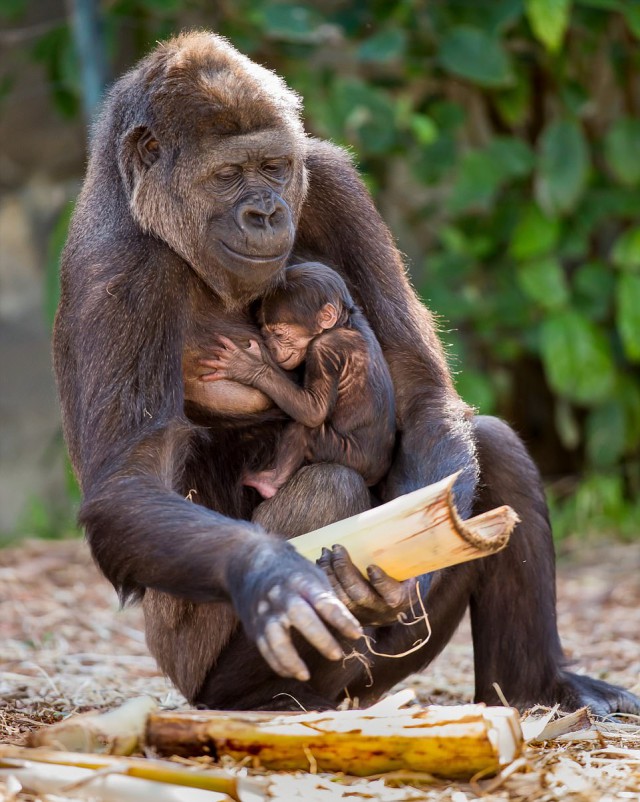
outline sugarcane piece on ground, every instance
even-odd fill
[[[491,775],[520,755],[522,740],[518,712],[509,708],[493,708],[480,705],[413,707],[401,710],[392,707],[364,710],[295,714],[246,713],[207,711],[167,712],[152,714],[148,719],[146,743],[160,755],[192,756],[205,754],[217,759],[226,755],[238,760],[252,756],[261,767],[276,770],[305,770],[332,771],[364,776],[405,769],[424,772],[453,779],[468,779],[480,772]]]
[[[29,740],[30,746],[81,752],[99,753],[114,755],[129,755],[141,748],[148,714],[158,709],[156,702],[149,697],[135,697],[116,709],[100,713],[86,713],[72,716],[49,727],[43,728],[32,733]]]
[[[505,505],[464,521],[459,516],[454,504],[453,487],[457,477],[456,473],[436,483],[409,493],[380,506],[289,540],[299,553],[313,561],[319,557],[323,548],[339,544],[347,549],[355,565],[363,571],[371,564],[376,564],[397,580],[404,580],[442,568],[493,554],[506,546],[512,531],[519,519],[513,509]]]

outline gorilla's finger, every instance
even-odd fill
[[[309,670],[294,648],[288,629],[280,620],[271,620],[266,625],[264,630],[265,648],[263,656],[274,670],[284,676],[294,677],[301,681],[307,681],[310,677]],[[280,666],[279,672],[276,666]]]
[[[391,577],[382,569],[376,565],[371,565],[367,567],[367,573],[370,583],[387,604],[393,607],[401,605],[408,594],[405,586]]]
[[[364,633],[357,619],[349,612],[348,608],[333,595],[328,593],[321,593],[312,600],[313,607],[320,616],[346,637],[354,640],[362,637]]]
[[[336,577],[332,565],[332,552],[327,548],[323,546],[321,557],[317,559],[316,563],[324,572],[332,587],[333,592],[346,607],[350,608],[353,604],[352,600],[348,597],[339,581]]]
[[[379,601],[375,593],[363,575],[353,563],[347,551],[344,547],[337,545],[333,547],[332,568],[338,580],[351,600],[364,607],[369,607]]]
[[[326,658],[332,660],[338,660],[343,656],[343,652],[338,643],[313,610],[307,603],[300,599],[291,603],[287,609],[287,614],[291,623],[305,638],[311,644]]]
[[[287,677],[291,676],[289,671],[270,647],[264,635],[260,635],[256,640],[256,645],[262,656],[272,669],[274,671],[280,676]]]

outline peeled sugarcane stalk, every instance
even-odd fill
[[[363,776],[398,770],[414,770],[454,779],[468,779],[479,772],[494,773],[521,753],[522,737],[517,710],[506,708],[489,708],[482,705],[416,707],[402,710],[388,705],[361,711],[344,711],[306,714],[226,713],[211,711],[165,712],[150,715],[147,727],[146,744],[162,755],[190,755],[206,754],[216,758],[227,755],[238,760],[252,756],[261,767],[278,770],[336,771]]]
[[[323,548],[338,544],[346,548],[356,566],[364,571],[368,565],[376,564],[397,580],[404,580],[445,567],[494,554],[506,546],[513,528],[520,519],[510,506],[502,506],[465,521],[459,517],[453,499],[453,486],[459,474],[455,473],[439,482],[404,495],[373,509],[294,538],[289,541],[299,553],[313,561],[319,557]]]
[[[254,794],[257,800],[267,789],[266,778],[241,776],[219,769],[200,769],[182,766],[174,762],[141,758],[130,758],[0,745],[0,777],[10,774],[19,778],[24,787],[43,794],[42,787],[48,782],[49,792],[80,782],[83,794],[90,798],[111,799],[114,795],[117,802],[129,797],[139,802],[147,798],[155,802],[165,798],[181,802],[189,800],[196,802],[224,802]],[[104,785],[106,776],[119,778],[118,782]],[[135,780],[126,784],[125,779]]]

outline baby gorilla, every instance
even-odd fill
[[[333,462],[352,468],[361,474],[369,487],[378,483],[389,469],[395,437],[395,407],[392,381],[379,344],[360,310],[356,307],[342,278],[332,269],[322,263],[304,263],[286,268],[284,285],[269,292],[262,301],[259,317],[263,338],[274,365],[254,339],[244,350],[225,337],[218,337],[221,347],[213,350],[213,359],[202,359],[202,365],[216,371],[202,377],[203,382],[230,379],[259,389],[294,420],[284,428],[273,466],[268,470],[245,475],[244,483],[257,489],[264,498],[271,498],[304,463]],[[303,387],[284,372],[293,370],[304,363]]]

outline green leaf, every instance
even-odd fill
[[[635,362],[640,361],[640,274],[624,272],[620,275],[617,286],[617,314],[616,318],[617,326],[627,358]]]
[[[491,380],[485,373],[481,373],[470,369],[465,369],[458,374],[455,381],[458,392],[465,402],[474,407],[482,414],[490,414],[495,411],[496,401],[496,394]]]
[[[494,138],[487,148],[488,155],[493,160],[496,171],[506,178],[523,178],[529,175],[533,168],[535,163],[534,155],[528,145],[523,141],[514,137],[501,136]]]
[[[268,5],[261,14],[264,28],[267,33],[274,37],[292,40],[305,40],[315,33],[322,21],[317,12],[302,5],[284,3],[280,4]]]
[[[556,430],[564,447],[570,450],[577,448],[581,440],[581,430],[574,411],[570,403],[561,397],[555,398],[554,419]]]
[[[419,144],[425,146],[433,144],[438,139],[438,129],[432,119],[426,115],[422,114],[413,114],[410,118],[410,127]]]
[[[514,80],[509,58],[498,39],[488,35],[479,29],[468,26],[460,26],[452,30],[443,40],[439,52],[439,61],[450,72],[485,87],[499,87],[508,85]]]
[[[535,184],[535,195],[542,209],[550,216],[569,212],[574,209],[585,188],[589,169],[589,154],[587,144],[580,126],[575,121],[561,120],[548,125],[542,135],[539,149],[537,174]]]
[[[463,156],[448,204],[449,209],[454,212],[460,212],[472,208],[486,209],[490,204],[501,180],[501,176],[495,168],[494,160],[485,152],[478,150],[467,153]]]
[[[557,52],[560,48],[568,26],[570,14],[571,0],[526,0],[526,14],[535,37],[551,52]]]
[[[624,407],[618,399],[612,399],[606,403],[593,409],[589,414],[586,421],[586,442],[588,458],[595,467],[611,467],[625,453],[627,436],[626,416]]]
[[[405,52],[407,40],[407,35],[404,30],[397,28],[380,31],[370,38],[361,44],[357,51],[359,59],[366,62],[377,62],[381,63],[390,62],[401,58]]]
[[[542,359],[548,381],[553,390],[569,399],[582,404],[596,403],[605,399],[610,392],[615,378],[615,368],[608,340],[602,331],[576,311],[568,310],[559,312],[542,322],[540,330],[540,346]]]
[[[607,163],[616,180],[627,186],[635,186],[640,180],[640,120],[628,118],[620,118],[614,124],[607,134],[604,144]]]
[[[569,298],[569,294],[564,272],[558,260],[552,257],[548,257],[518,264],[517,273],[518,281],[522,289],[528,297],[535,301],[542,307],[546,309],[560,308],[566,304]]]
[[[574,307],[592,320],[602,320],[609,315],[613,296],[613,292],[616,281],[616,275],[609,265],[599,262],[587,262],[576,269],[572,277],[572,286],[575,294]]]
[[[513,232],[510,248],[510,255],[516,260],[527,260],[548,254],[557,244],[560,232],[560,222],[556,219],[551,219],[545,216],[535,204],[528,204],[524,209]]]
[[[640,269],[640,227],[636,227],[628,230],[618,237],[612,251],[612,260],[614,265],[619,268],[632,271]]]
[[[338,79],[334,85],[333,100],[335,104],[335,111],[343,127],[345,139],[350,142],[357,141],[365,153],[375,154],[387,152],[393,145],[396,135],[395,121],[396,109],[390,98],[383,90],[372,87],[359,80],[355,79]]]
[[[633,35],[638,39],[640,39],[640,6],[632,0],[624,7],[624,14],[628,26]]]

